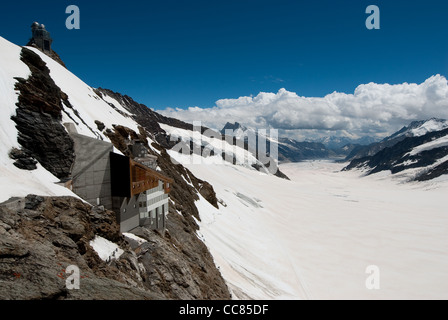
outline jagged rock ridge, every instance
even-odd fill
[[[19,132],[18,141],[22,147],[22,152],[23,156],[16,156],[16,165],[20,168],[33,168],[29,164],[33,157],[45,168],[59,178],[66,178],[70,175],[70,171],[74,161],[74,143],[61,123],[63,106],[62,102],[68,98],[54,82],[50,76],[50,71],[40,57],[29,49],[22,48],[21,59],[31,70],[31,76],[27,79],[17,78],[16,88],[20,93],[17,105],[16,115],[12,117]]]

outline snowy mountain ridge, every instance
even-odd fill
[[[415,121],[404,127],[400,130],[392,135],[384,139],[385,141],[394,139],[395,138],[403,136],[408,137],[418,137],[426,134],[430,132],[439,131],[443,130],[448,128],[448,121],[444,119],[432,118],[431,119],[419,121]]]
[[[423,121],[415,121],[389,137],[376,144],[374,144],[358,151],[352,158],[352,160],[345,170],[350,170],[356,168],[361,168],[366,170],[367,174],[372,174],[384,171],[389,171],[393,174],[404,176],[406,180],[426,181],[439,178],[448,173],[448,121],[441,119],[433,119]]]

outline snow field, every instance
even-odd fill
[[[227,205],[218,210],[210,205],[203,199],[197,202],[201,217],[200,230],[235,299],[446,299],[448,294],[448,214],[445,201],[448,183],[413,183],[403,184],[386,173],[362,178],[359,172],[340,172],[344,165],[327,162],[306,162],[282,165],[280,169],[293,180],[288,181],[237,166],[211,164],[205,165],[184,164],[199,178],[211,182],[217,194]],[[366,268],[372,265],[378,266],[380,271],[380,290],[368,290],[365,283],[368,277]],[[262,207],[256,207],[238,197],[238,193],[255,200]],[[177,154],[171,153],[172,157],[180,159]]]

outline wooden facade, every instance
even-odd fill
[[[164,190],[167,195],[170,191],[171,185],[173,183],[172,179],[168,178],[156,171],[152,169],[147,167],[142,164],[131,159],[129,159],[130,167],[130,184],[131,196],[137,195],[147,190],[152,189],[158,187],[160,181],[162,181],[164,186]]]

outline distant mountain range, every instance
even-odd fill
[[[372,156],[386,147],[390,147],[403,140],[408,137],[416,137],[421,136],[429,132],[438,131],[442,130],[448,127],[447,121],[442,119],[432,119],[419,121],[415,121],[404,127],[395,133],[390,136],[385,138],[379,142],[373,143],[363,146],[358,146],[351,151],[346,158],[347,162],[358,158],[362,158],[368,156]]]
[[[366,145],[375,141],[373,137],[363,137],[359,139],[351,139],[347,137],[327,137],[314,141],[304,141],[300,142],[291,138],[283,137],[279,137],[275,140],[268,135],[266,137],[267,145],[266,149],[270,152],[271,144],[276,144],[278,148],[278,160],[281,162],[297,162],[306,160],[321,159],[340,159],[345,157],[354,149]],[[229,134],[238,139],[248,142],[250,136],[258,138],[260,133],[255,129],[246,127],[238,122],[232,123],[228,122],[221,131],[222,135]],[[254,151],[259,146],[256,144],[250,146]]]
[[[390,136],[377,143],[354,149],[350,155],[346,158],[350,163],[344,170],[349,170],[357,168],[366,170],[368,174],[372,174],[387,170],[394,174],[406,171],[409,175],[409,180],[423,181],[433,179],[448,173],[448,120],[432,118],[424,121],[416,121],[407,126]]]
[[[325,145],[328,149],[333,150],[342,150],[346,153],[347,147],[359,145],[362,146],[371,144],[378,141],[374,137],[366,136],[359,138],[353,139],[348,137],[332,136],[328,136],[326,137],[314,140],[313,141],[319,142]]]

